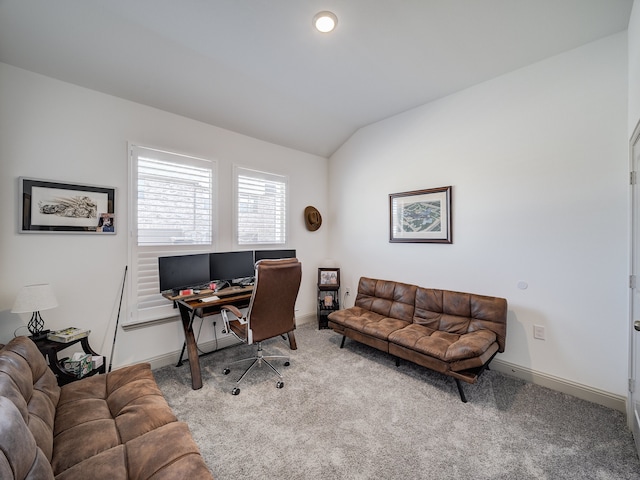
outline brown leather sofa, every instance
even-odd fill
[[[341,349],[347,337],[394,355],[398,366],[401,358],[455,378],[462,402],[467,402],[460,380],[473,384],[496,354],[505,350],[507,309],[507,300],[500,298],[443,290],[430,289],[397,282],[363,277],[359,280],[357,296],[353,307],[333,312],[328,316],[329,327],[343,335]]]
[[[180,479],[213,479],[185,423],[178,422],[154,380],[149,364],[139,364],[116,370],[107,374],[96,375],[59,387],[55,376],[34,343],[28,337],[17,337],[0,350],[0,478],[22,480],[55,479],[59,480]]]

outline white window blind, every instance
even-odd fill
[[[284,176],[263,172],[235,166],[234,170],[236,197],[236,230],[237,242],[238,246],[255,245],[285,245],[287,240],[287,200],[288,178]]]
[[[131,286],[131,305],[129,323],[139,323],[177,315],[171,304],[159,292],[158,257],[210,251],[212,246],[213,224],[214,162],[206,160],[133,145],[130,149],[131,175],[130,183],[132,204],[130,215],[131,229],[130,244]]]

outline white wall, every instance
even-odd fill
[[[316,270],[326,256],[327,228],[323,226],[316,232],[308,232],[304,225],[304,206],[314,205],[323,213],[327,207],[327,159],[267,143],[168,113],[82,88],[0,63],[0,208],[5,228],[0,231],[0,343],[6,343],[15,333],[26,335],[26,317],[10,313],[16,294],[21,286],[32,283],[51,282],[61,306],[43,313],[47,328],[60,328],[72,325],[91,329],[91,345],[106,354],[110,353],[124,268],[127,263],[128,177],[127,141],[217,160],[219,178],[217,251],[232,250],[232,167],[234,163],[289,176],[291,221],[290,248],[296,248],[303,263],[303,281],[297,307],[299,316],[315,314]],[[116,236],[47,234],[18,234],[18,180],[22,176],[69,182],[117,187],[116,211],[118,232]],[[178,322],[131,331],[119,331],[114,366],[150,359],[180,349],[183,336]],[[213,338],[212,328],[204,328],[201,340]],[[126,303],[122,315],[126,315]]]
[[[343,283],[355,291],[360,275],[388,279],[431,287],[505,297],[509,301],[507,349],[499,358],[525,368],[626,397],[628,329],[628,210],[627,65],[626,33],[621,33],[503,76],[360,130],[331,158],[329,170],[331,230],[330,246],[342,268]],[[389,193],[453,185],[453,244],[389,244]],[[533,340],[533,325],[545,326],[547,340]],[[516,288],[520,280],[529,283],[526,291]]]

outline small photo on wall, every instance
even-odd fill
[[[98,232],[111,233],[115,232],[115,215],[111,213],[102,213],[100,216],[97,229]]]

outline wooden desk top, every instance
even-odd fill
[[[199,290],[199,293],[195,293],[191,295],[173,295],[168,291],[161,294],[169,300],[174,301],[180,300],[187,301],[196,300],[214,295],[222,298],[227,296],[234,295],[241,293],[252,293],[253,289],[252,285],[247,286],[235,286],[222,289],[216,292],[209,289],[203,289]]]
[[[175,295],[168,293],[163,293],[163,296],[169,300],[181,303],[187,306],[191,309],[196,309],[210,307],[219,307],[226,304],[238,302],[240,300],[246,300],[250,299],[253,291],[253,286],[235,286],[222,289],[216,292],[208,289],[200,290],[199,293],[185,296]],[[216,295],[220,299],[206,302],[201,301],[202,299]]]

